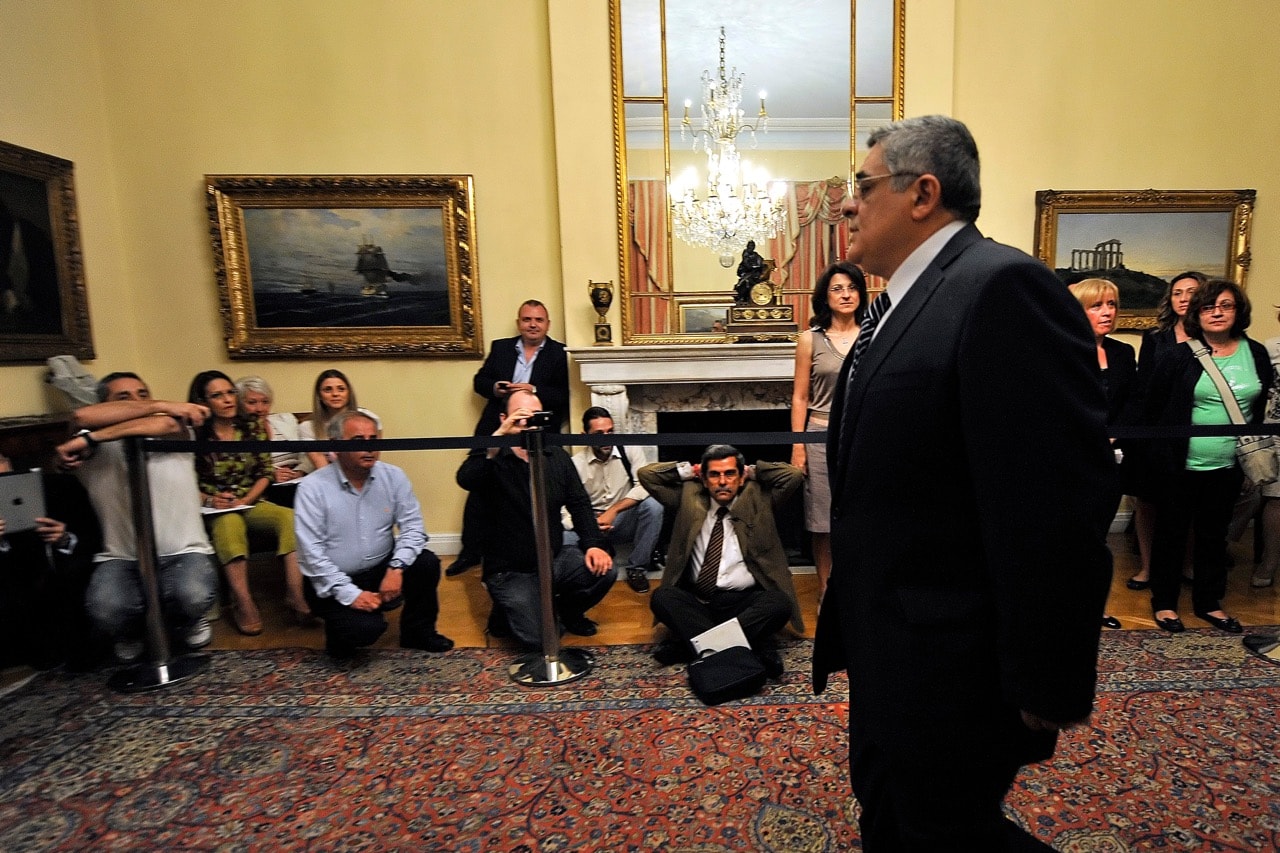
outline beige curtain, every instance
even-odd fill
[[[628,307],[632,330],[635,334],[662,334],[668,332],[669,296],[666,285],[668,278],[668,255],[666,215],[667,198],[665,182],[658,180],[634,180],[629,182],[629,214],[631,225],[631,303]]]

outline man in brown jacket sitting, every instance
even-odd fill
[[[663,577],[651,600],[651,609],[674,637],[658,645],[653,656],[665,665],[693,659],[692,638],[736,616],[747,639],[772,678],[780,677],[783,667],[772,636],[789,621],[797,631],[804,628],[786,557],[775,525],[774,514],[803,484],[803,472],[789,464],[762,462],[748,470],[741,453],[729,444],[708,446],[697,467],[684,462],[647,465],[637,473],[642,484],[652,496],[676,514]]]

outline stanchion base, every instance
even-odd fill
[[[534,686],[565,683],[577,679],[590,672],[594,660],[589,654],[574,648],[562,648],[553,660],[541,653],[531,653],[524,655],[509,667],[509,674],[513,681],[526,686]]]
[[[1250,635],[1243,638],[1243,644],[1245,648],[1255,655],[1272,663],[1280,664],[1280,637],[1263,635]]]
[[[170,686],[189,679],[197,675],[207,668],[210,659],[208,655],[186,655],[172,660],[166,665],[161,666],[148,662],[123,669],[111,675],[107,683],[110,688],[119,692],[131,693],[142,692]]]

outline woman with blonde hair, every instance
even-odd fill
[[[1106,425],[1111,426],[1126,420],[1137,372],[1135,354],[1132,346],[1108,337],[1114,329],[1119,308],[1119,290],[1113,282],[1100,278],[1089,278],[1071,285],[1069,289],[1084,309],[1094,335],[1107,404]],[[1122,624],[1114,617],[1104,614],[1103,627],[1120,628]],[[1125,468],[1121,467],[1122,494],[1130,491],[1124,481]]]
[[[372,412],[358,406],[354,388],[344,373],[336,369],[329,369],[320,373],[314,385],[312,415],[299,425],[299,437],[302,441],[328,438],[328,423],[342,411],[358,411],[373,419],[380,438],[382,434],[381,420]],[[328,454],[320,452],[308,452],[307,456],[312,466],[317,469],[327,466],[330,460]]]

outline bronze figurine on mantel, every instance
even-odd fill
[[[781,302],[781,286],[769,281],[776,267],[775,259],[763,259],[755,249],[755,241],[748,241],[737,270],[738,282],[735,288],[735,303],[730,309],[725,331],[727,337],[737,343],[756,343],[794,340],[798,330],[794,317],[794,307]]]
[[[594,326],[594,342],[596,346],[613,346],[612,329],[606,315],[613,299],[613,281],[598,282],[589,280],[588,292],[592,304],[597,313],[597,320]]]

